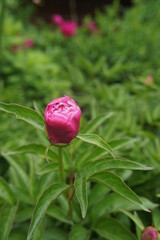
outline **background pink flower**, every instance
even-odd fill
[[[66,21],[64,22],[60,25],[60,27],[61,33],[65,36],[74,36],[76,33],[77,27],[78,27],[76,22],[72,21]]]
[[[97,26],[95,22],[93,21],[89,22],[87,25],[88,29],[92,30],[90,31],[95,31],[97,28]]]
[[[61,15],[57,14],[56,14],[52,16],[52,22],[57,25],[61,25],[63,23],[63,19]]]
[[[20,45],[16,44],[12,46],[11,49],[12,52],[17,52],[19,50],[19,46]]]
[[[27,39],[23,44],[24,48],[30,48],[34,46],[34,41],[31,39]]]
[[[145,82],[148,86],[149,85],[153,83],[153,77],[152,76],[148,76]]]

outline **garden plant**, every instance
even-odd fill
[[[160,52],[159,48],[160,36],[159,30],[160,16],[160,0],[135,0],[131,8],[125,9],[116,1],[103,12],[97,11],[93,20],[89,15],[80,23],[70,19],[65,19],[58,12],[49,16],[50,22],[45,22],[41,19],[36,18],[37,2],[26,3],[25,8],[19,0],[13,1],[3,0],[0,5],[0,148],[0,240],[79,240],[99,240],[103,239],[116,240],[159,240],[160,222],[160,211],[159,207],[160,189],[160,99],[159,78]]]

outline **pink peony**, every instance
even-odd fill
[[[63,35],[68,37],[69,36],[74,36],[76,33],[77,27],[77,23],[73,21],[65,21],[60,25],[60,29]]]
[[[88,29],[92,31],[93,33],[97,28],[96,23],[93,21],[89,22],[87,25]]]
[[[145,82],[148,86],[149,85],[153,83],[153,79],[152,76],[148,76]]]
[[[41,0],[32,0],[34,4],[40,4]]]
[[[12,46],[11,49],[12,52],[17,52],[19,50],[19,46],[20,45],[16,44]]]
[[[48,134],[48,138],[51,144],[68,144],[75,138],[78,133],[80,124],[81,112],[81,111],[79,107],[74,100],[70,98],[67,96],[64,97],[55,99],[50,102],[47,106],[45,112],[45,126]]]
[[[27,39],[23,44],[24,48],[32,48],[34,45],[34,41],[31,39]]]
[[[57,14],[56,14],[52,16],[52,22],[55,24],[60,26],[63,22],[63,19],[61,15]]]
[[[158,235],[159,233],[158,232],[154,227],[150,226],[146,228],[142,231],[141,238],[141,240],[157,240],[158,239]]]

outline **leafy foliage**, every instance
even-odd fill
[[[160,107],[159,72],[160,56],[159,46],[160,38],[159,30],[160,13],[159,0],[136,1],[133,7],[125,10],[116,3],[106,9],[104,13],[97,12],[95,18],[97,29],[93,34],[83,26],[79,28],[76,36],[72,38],[64,38],[58,29],[53,29],[50,25],[39,22],[31,26],[29,14],[33,6],[29,4],[24,8],[18,0],[13,3],[7,0],[3,31],[0,42],[1,53],[0,92],[0,158],[1,162],[0,175],[0,235],[2,239],[7,240],[39,239],[45,240],[90,239],[110,239],[114,240],[135,239],[140,239],[140,233],[144,226],[154,224],[156,228],[160,230],[159,217],[159,186],[160,164],[159,157],[160,147]],[[64,148],[63,155],[66,184],[59,183],[58,149],[52,147],[48,152],[49,165],[46,161],[46,150],[48,143],[44,130],[44,109],[47,103],[52,99],[66,94],[75,98],[81,107],[83,112],[80,133],[68,148]],[[23,43],[29,37],[34,40],[34,48],[24,49]],[[12,47],[18,44],[18,51],[12,51]],[[147,82],[148,75],[152,77],[152,82]],[[150,209],[150,214],[143,211]],[[16,121],[15,116],[19,119],[24,121]],[[91,20],[88,16],[85,21]]]

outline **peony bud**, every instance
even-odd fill
[[[57,25],[61,25],[63,23],[63,19],[61,15],[57,14],[56,14],[52,16],[52,22]]]
[[[34,45],[34,41],[31,39],[27,39],[23,44],[24,48],[32,48]]]
[[[158,235],[159,233],[158,232],[154,227],[150,226],[148,227],[146,227],[142,232],[141,236],[141,240],[157,240],[158,239]]]
[[[89,22],[87,25],[88,29],[92,31],[93,33],[97,28],[96,23],[93,21]]]
[[[51,144],[68,144],[75,138],[78,133],[80,124],[81,112],[80,108],[79,107],[74,100],[70,98],[67,96],[64,97],[55,99],[48,104],[45,111],[45,126],[48,134],[48,138]]]
[[[60,29],[63,35],[66,36],[74,36],[76,33],[77,27],[77,23],[73,21],[67,21],[63,22],[60,26]]]
[[[11,49],[12,52],[17,52],[19,50],[19,46],[20,45],[16,44],[12,46]]]
[[[153,80],[152,76],[148,76],[145,82],[148,86],[149,85],[153,84]]]

